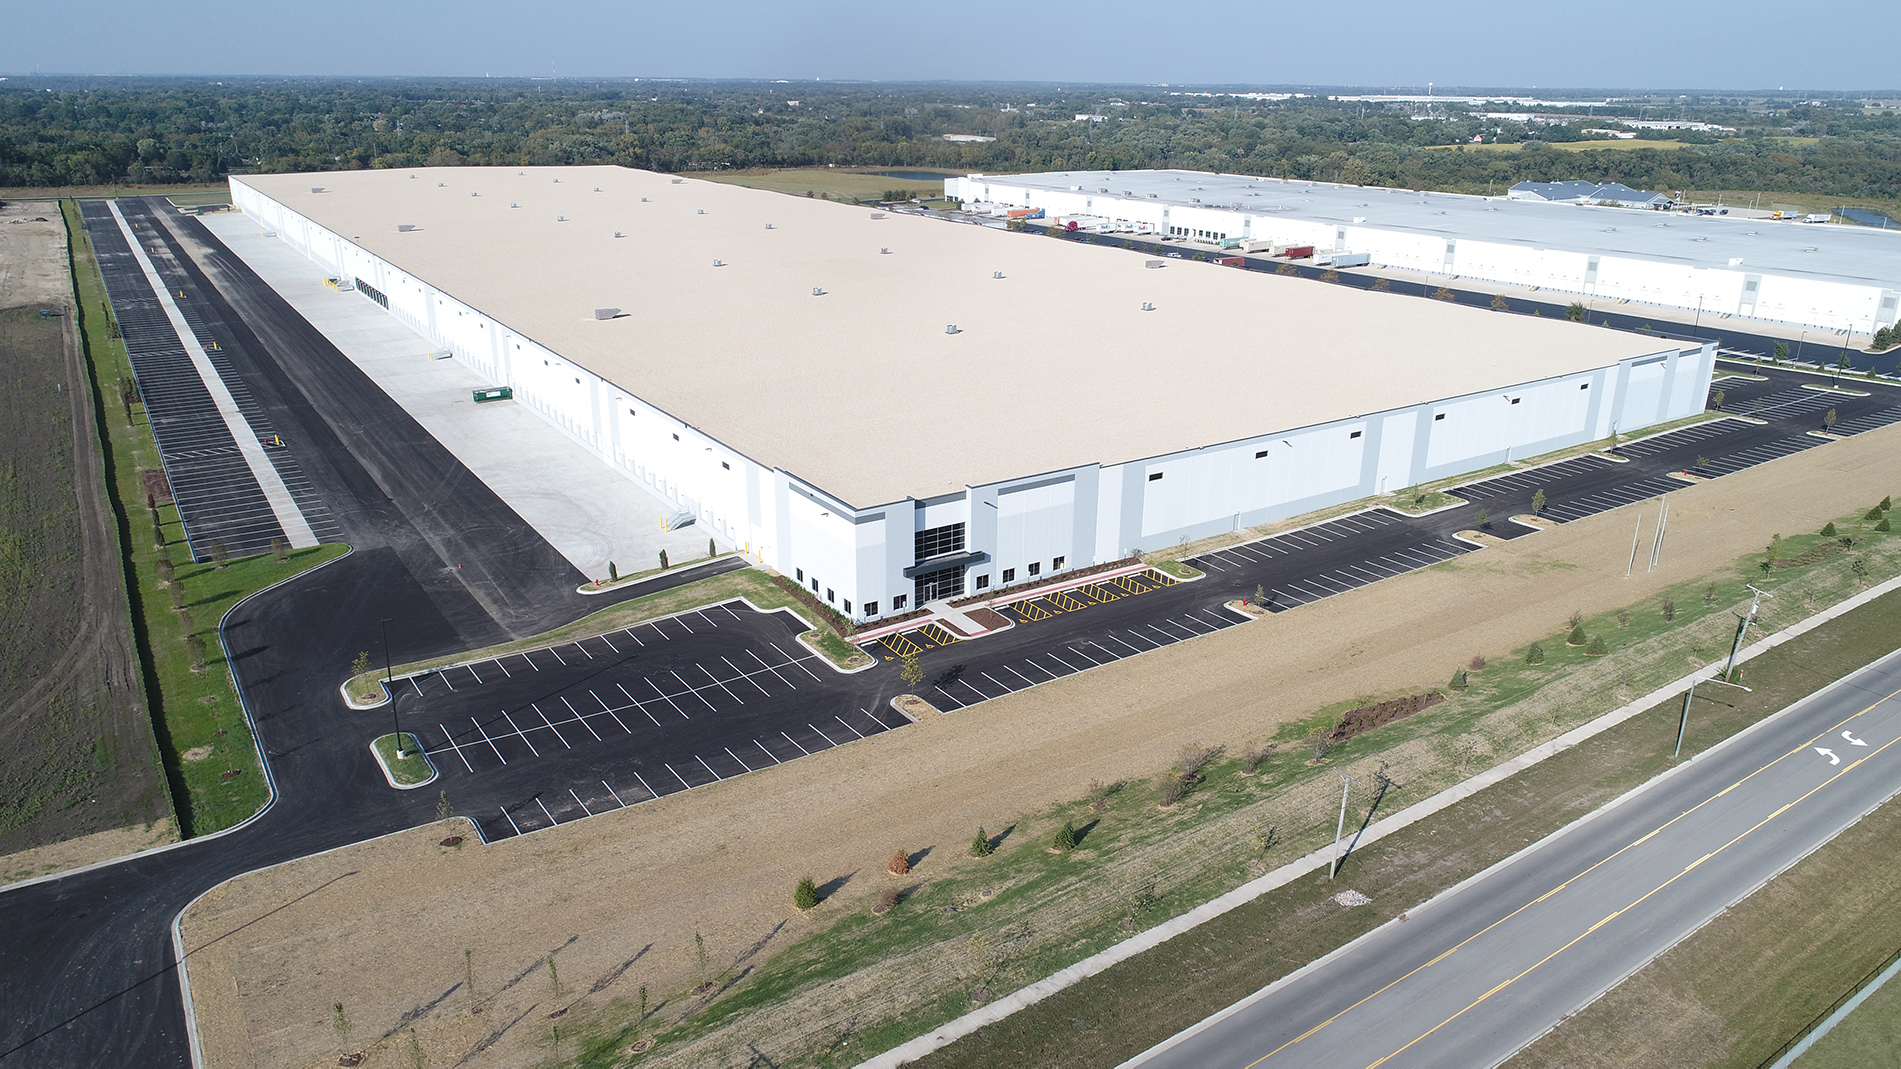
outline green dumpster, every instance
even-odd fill
[[[473,390],[473,400],[477,403],[482,403],[512,399],[512,387],[497,387],[495,388],[479,389]]]

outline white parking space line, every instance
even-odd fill
[[[546,651],[555,657],[563,666],[567,666],[567,662],[560,655],[557,650],[550,646]]]
[[[933,686],[933,689],[948,701],[954,703],[957,709],[961,709],[970,704],[960,700],[950,695],[941,687]]]
[[[477,728],[478,732],[489,745],[504,766],[508,763],[492,739],[489,738],[479,723],[472,715],[471,721]]]
[[[681,783],[684,788],[691,790],[693,786],[686,782],[682,776],[675,770],[671,767],[670,763],[663,762],[663,766]]]
[[[631,730],[619,716],[615,710],[607,705],[604,700],[600,699],[591,688],[588,692],[590,696],[594,698],[610,716],[612,716],[627,734],[631,734]]]
[[[621,652],[618,648],[613,645],[610,640],[608,640],[604,634],[600,636],[596,636],[605,644],[617,655]]]
[[[475,671],[471,665],[464,665],[464,667],[471,672],[472,677],[474,677],[478,685],[482,684],[483,682],[479,675]]]
[[[742,618],[726,604],[722,604],[716,607],[727,612],[736,622]]]
[[[709,773],[713,775],[716,781],[723,779],[718,773],[714,771],[708,763],[704,761],[703,757],[699,757],[696,753],[695,757]]]
[[[1065,646],[1064,651],[1072,654],[1088,663],[1090,667],[1098,666],[1103,663],[1071,646]]]
[[[804,754],[809,756],[811,752],[807,750],[795,740],[790,737],[786,732],[782,731],[781,734],[789,742],[790,742]]]
[[[408,678],[418,696],[422,698],[423,694],[418,684],[415,675]]]
[[[551,813],[547,809],[544,803],[543,804],[537,795],[535,799],[536,803],[549,821],[551,825],[558,825],[559,821],[552,817]]]
[[[671,637],[667,635],[664,631],[660,629],[657,622],[646,625],[651,628],[661,637],[667,641],[671,642]]]
[[[842,716],[835,715],[835,719],[849,730],[861,740],[866,737],[854,727],[842,719]]]
[[[697,615],[711,627],[718,627],[718,624],[705,615],[704,611],[696,610],[694,615]]]
[[[760,691],[762,695],[770,697],[770,693],[753,678],[751,674],[747,673],[740,669],[723,654],[720,659],[735,671],[739,679],[743,679]]]
[[[1142,638],[1143,640],[1151,643],[1150,649],[1159,648],[1161,644],[1153,642],[1155,641],[1133,630],[1129,630],[1128,633],[1135,637]]]
[[[1110,641],[1114,641],[1132,653],[1138,653],[1142,651],[1134,647],[1110,634],[1103,636]]]
[[[684,620],[678,617],[673,617],[672,621],[678,624],[690,634],[696,634],[691,627],[684,622]]]
[[[1165,644],[1173,644],[1180,641],[1178,637],[1161,630],[1158,626],[1152,625],[1143,625],[1169,641]]]
[[[585,814],[589,816],[593,815],[591,811],[579,797],[577,792],[573,788],[569,788],[571,796],[583,810]]]
[[[502,710],[504,716],[514,731],[530,749],[532,754],[538,758],[540,755],[538,750],[527,736],[512,719],[507,710]]]
[[[586,649],[579,641],[572,643],[587,656],[589,660],[595,659],[591,652]]]
[[[783,763],[767,749],[759,741],[755,739],[755,744],[773,760],[774,765]]]
[[[527,653],[522,653],[521,655],[534,670],[538,672],[540,671],[539,666],[534,663]]]
[[[794,665],[798,667],[809,675],[815,680],[820,680],[820,677],[813,673],[801,663],[801,659],[793,658],[780,648],[775,643],[769,642],[772,647],[783,656],[786,657],[788,665]]]
[[[835,748],[838,744],[812,724],[808,723],[808,728],[816,733],[830,745]]]
[[[603,779],[602,781],[603,787],[607,789],[618,805],[624,808],[627,804],[610,785]]]
[[[635,635],[631,629],[624,629],[624,633],[638,645],[644,648],[645,644]]]
[[[746,703],[735,694],[721,681],[702,665],[696,662],[695,667],[699,668],[706,675],[739,704],[743,705]]]
[[[598,741],[604,741],[595,729],[594,730],[583,715],[579,713],[565,697],[560,697],[560,699],[568,708],[577,720],[583,724]]]
[[[742,760],[737,757],[729,747],[723,747],[724,751],[745,769],[749,772],[754,770]]]
[[[1036,685],[1034,681],[1029,680],[1026,676],[1005,664],[1001,669],[1017,676],[1021,679],[1028,685],[1032,686]]]
[[[717,711],[717,708],[695,688],[689,684],[679,675],[677,671],[669,670],[669,674],[671,674],[691,693],[705,704],[709,711]]]
[[[664,700],[685,718],[690,720],[692,718],[673,701],[671,696],[668,695],[649,679],[644,679],[656,692]]]
[[[616,687],[646,715],[658,727],[662,726],[650,711],[646,710],[645,706],[629,692],[626,689],[623,685],[616,683]]]
[[[636,770],[634,773],[636,778],[651,797],[656,799],[660,797]]]
[[[466,757],[461,751],[459,746],[455,741],[450,733],[439,723],[439,728],[460,760],[465,764],[465,768],[473,775],[474,769]]]
[[[960,677],[956,682],[967,687],[975,693],[979,695],[980,700],[986,701],[991,700],[991,696],[986,694],[969,682],[967,678]]]
[[[505,807],[498,807],[509,824],[517,836],[521,835],[520,827],[512,820]]]
[[[544,721],[547,726],[563,743],[566,748],[573,749],[572,744],[568,742],[562,734],[538,707],[537,703],[531,703],[531,707]]]
[[[987,672],[980,672],[985,678],[1002,689],[1007,693],[1014,693],[1014,688],[1004,684],[996,679]]]
[[[438,679],[454,693],[456,690],[443,673],[439,669],[435,674]]]
[[[752,656],[754,660],[773,674],[782,682],[786,683],[790,687],[795,690],[798,688],[788,680],[771,665],[764,661],[754,652],[749,649],[747,655]]]
[[[505,677],[512,678],[512,673],[508,672],[505,665],[498,659],[494,659],[493,662],[503,673]]]

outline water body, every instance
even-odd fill
[[[1901,228],[1901,223],[1877,211],[1858,208],[1840,208],[1837,213],[1852,222],[1879,228],[1894,229]]]
[[[911,170],[895,170],[870,173],[881,176],[913,181],[942,181],[951,176],[943,173]]]

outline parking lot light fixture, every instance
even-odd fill
[[[397,702],[392,690],[392,674],[389,643],[387,629],[390,618],[384,618],[381,622],[383,641],[385,648],[385,690],[390,702],[396,758],[403,761],[409,756],[403,746],[403,740],[398,719]]]

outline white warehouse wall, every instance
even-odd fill
[[[959,200],[1045,209],[1049,216],[1097,216],[1166,234],[1171,227],[1368,254],[1374,265],[1545,290],[1597,299],[1638,301],[1718,317],[1735,317],[1791,326],[1867,333],[1895,323],[1900,305],[1893,290],[1879,284],[1857,285],[1780,275],[1741,265],[1731,269],[1693,267],[1655,261],[1435,236],[1358,224],[1348,225],[1301,219],[1288,212],[1247,212],[1209,205],[1175,204],[1145,197],[1032,187],[1003,176],[974,175],[946,180],[946,197]]]
[[[1714,345],[1679,353],[1672,349],[1580,373],[1161,456],[1033,474],[930,499],[854,506],[782,470],[758,463],[509,327],[234,181],[234,202],[329,274],[360,280],[388,297],[388,311],[489,381],[511,387],[519,401],[602,461],[692,516],[716,538],[768,564],[854,620],[893,614],[896,596],[912,602],[916,532],[965,523],[967,549],[976,559],[965,567],[965,592],[1003,586],[1005,568],[1022,584],[1035,563],[1043,575],[1110,560],[1385,492],[1687,416],[1702,409],[1714,364]],[[1212,213],[1169,225],[1229,223],[1232,213]],[[1131,204],[1129,209],[1164,212],[1165,206]]]

